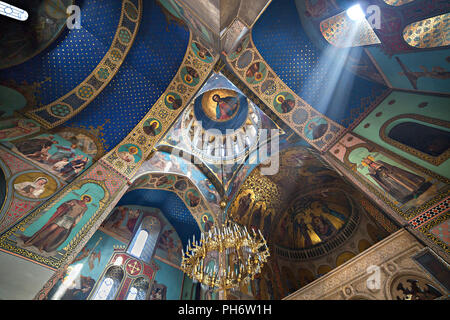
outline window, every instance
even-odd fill
[[[156,217],[152,216],[148,216],[143,219],[132,240],[128,248],[127,253],[128,253],[145,262],[150,262],[153,255],[161,228],[161,223]]]
[[[126,299],[127,300],[145,300],[147,296],[149,287],[149,283],[147,279],[143,277],[139,277],[134,280],[127,294]]]
[[[393,6],[401,6],[408,3],[415,1],[416,0],[382,0],[387,4]]]
[[[403,31],[403,38],[410,46],[418,48],[429,48],[440,47],[450,45],[450,13],[440,15],[416,22],[415,22],[405,27]]]
[[[131,250],[130,254],[138,258],[140,258],[148,237],[148,232],[145,230],[140,230],[137,237],[136,241],[133,246]]]
[[[343,48],[369,45],[381,43],[379,39],[366,19],[355,21],[350,19],[345,11],[339,14],[322,21],[320,24],[320,30],[325,39],[331,44],[337,47]]]
[[[116,295],[118,292],[121,283],[124,276],[124,273],[121,267],[115,266],[111,266],[104,275],[98,287],[90,300],[114,300]]]

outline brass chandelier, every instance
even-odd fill
[[[226,290],[239,288],[241,284],[248,284],[250,280],[253,280],[255,275],[261,272],[262,267],[270,255],[266,241],[260,231],[256,232],[252,228],[252,232],[248,232],[246,227],[240,226],[234,222],[228,220],[218,227],[215,226],[207,232],[203,232],[199,241],[196,241],[194,236],[192,244],[188,241],[186,252],[182,251],[182,255],[181,270],[191,278],[196,281],[211,288],[215,291],[219,291],[223,290],[226,296]]]

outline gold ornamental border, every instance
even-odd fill
[[[201,87],[213,69],[216,62],[219,57],[216,54],[211,62],[202,61],[196,57],[195,53],[192,47],[193,40],[191,32],[189,42],[183,61],[171,83],[150,110],[124,140],[108,153],[101,160],[120,174],[130,180],[138,170],[141,165],[151,154],[154,147],[170,128],[174,122],[178,119],[179,114],[188,106],[191,100]],[[121,147],[125,147],[128,145],[132,145],[137,148],[133,151],[141,158],[133,163],[125,162],[119,155]],[[166,104],[168,95],[177,94],[182,100],[181,104],[176,110]],[[158,131],[154,134],[145,133],[145,127],[155,120],[159,121]],[[191,72],[198,81],[194,84],[190,84],[185,81],[186,77],[186,72]]]
[[[137,0],[138,8],[129,0],[123,0],[120,20],[110,48],[91,74],[90,74],[78,85],[64,96],[49,104],[34,110],[28,110],[25,114],[38,122],[45,128],[50,129],[55,127],[65,122],[80,112],[98,96],[109,83],[119,70],[133,44],[139,29],[142,16],[142,0]],[[74,96],[79,100],[84,100],[81,105],[75,108],[66,100]],[[58,115],[53,112],[51,108],[60,106],[67,109],[65,113]],[[38,115],[43,112],[52,118],[57,118],[58,120],[51,122]],[[134,30],[129,30],[124,22],[134,23]],[[126,10],[135,10],[136,16],[131,15]]]
[[[344,130],[344,127],[330,119],[316,110],[300,97],[283,82],[261,55],[253,43],[252,35],[251,33],[242,39],[241,43],[248,41],[247,45],[237,57],[233,56],[230,60],[230,55],[234,55],[234,52],[227,56],[227,60],[228,64],[238,77],[287,125],[295,132],[314,147],[320,151],[324,151],[328,145],[333,141],[338,134]],[[315,139],[308,138],[304,133],[305,127],[309,121],[315,118],[319,118],[325,120],[328,126],[325,132],[319,137]],[[295,101],[295,106],[289,111],[285,113],[279,112],[274,106],[274,99],[283,92],[287,92],[293,96]],[[256,62],[262,63],[266,67],[266,72],[262,79],[256,83],[247,82],[246,71]],[[244,53],[252,50],[252,60],[244,66],[238,68],[237,65],[238,58]],[[299,119],[299,115],[305,118]]]
[[[201,191],[197,187],[190,178],[184,175],[176,173],[166,172],[148,172],[150,173],[145,173],[136,178],[136,180],[146,177],[145,183],[130,186],[130,188],[125,192],[127,193],[131,191],[139,189],[156,190],[161,190],[170,191],[174,193],[182,200],[186,207],[191,213],[193,217],[196,221],[201,231],[205,231],[202,226],[202,222],[201,220],[204,214],[209,213],[212,218],[214,223],[217,219],[217,215],[212,209]],[[177,189],[173,187],[175,183],[168,187],[159,187],[149,181],[154,178],[158,179],[163,176],[173,176],[176,178],[176,182],[181,180],[186,181],[187,185],[183,191]],[[191,207],[186,201],[184,196],[189,189],[194,189],[199,195],[201,200],[199,204],[195,207]]]

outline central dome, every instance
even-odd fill
[[[203,129],[208,130],[213,128],[220,130],[224,135],[227,130],[236,130],[242,127],[248,115],[248,100],[245,96],[238,92],[230,89],[221,88],[217,88],[204,92],[195,99],[194,106],[194,111],[197,121],[201,122]]]

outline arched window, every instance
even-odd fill
[[[130,254],[138,258],[140,258],[145,245],[148,238],[148,232],[145,230],[140,230],[137,237],[135,242],[130,252]]]
[[[143,277],[138,277],[140,278],[135,279],[132,284],[127,294],[126,299],[127,300],[145,300],[147,296],[149,288],[149,283],[147,279]]]
[[[446,46],[450,45],[450,13],[447,13],[419,21],[413,23],[405,27],[403,31],[403,38],[410,46],[418,48],[430,48]],[[435,70],[438,72],[441,70]]]
[[[377,44],[381,43],[369,22],[365,19],[358,21],[351,20],[345,11],[341,13],[324,20],[320,24],[320,30],[324,38],[332,45],[340,48],[344,48],[362,46]]]
[[[111,266],[105,274],[104,276],[92,297],[91,300],[114,300],[115,297],[119,289],[121,283],[124,276],[124,273],[121,267],[115,266]]]
[[[128,248],[127,253],[128,253],[145,262],[150,262],[154,252],[159,234],[161,230],[161,223],[156,217],[148,216],[143,219],[130,244]]]
[[[401,6],[408,3],[415,1],[416,0],[382,0],[387,4],[393,6]]]

